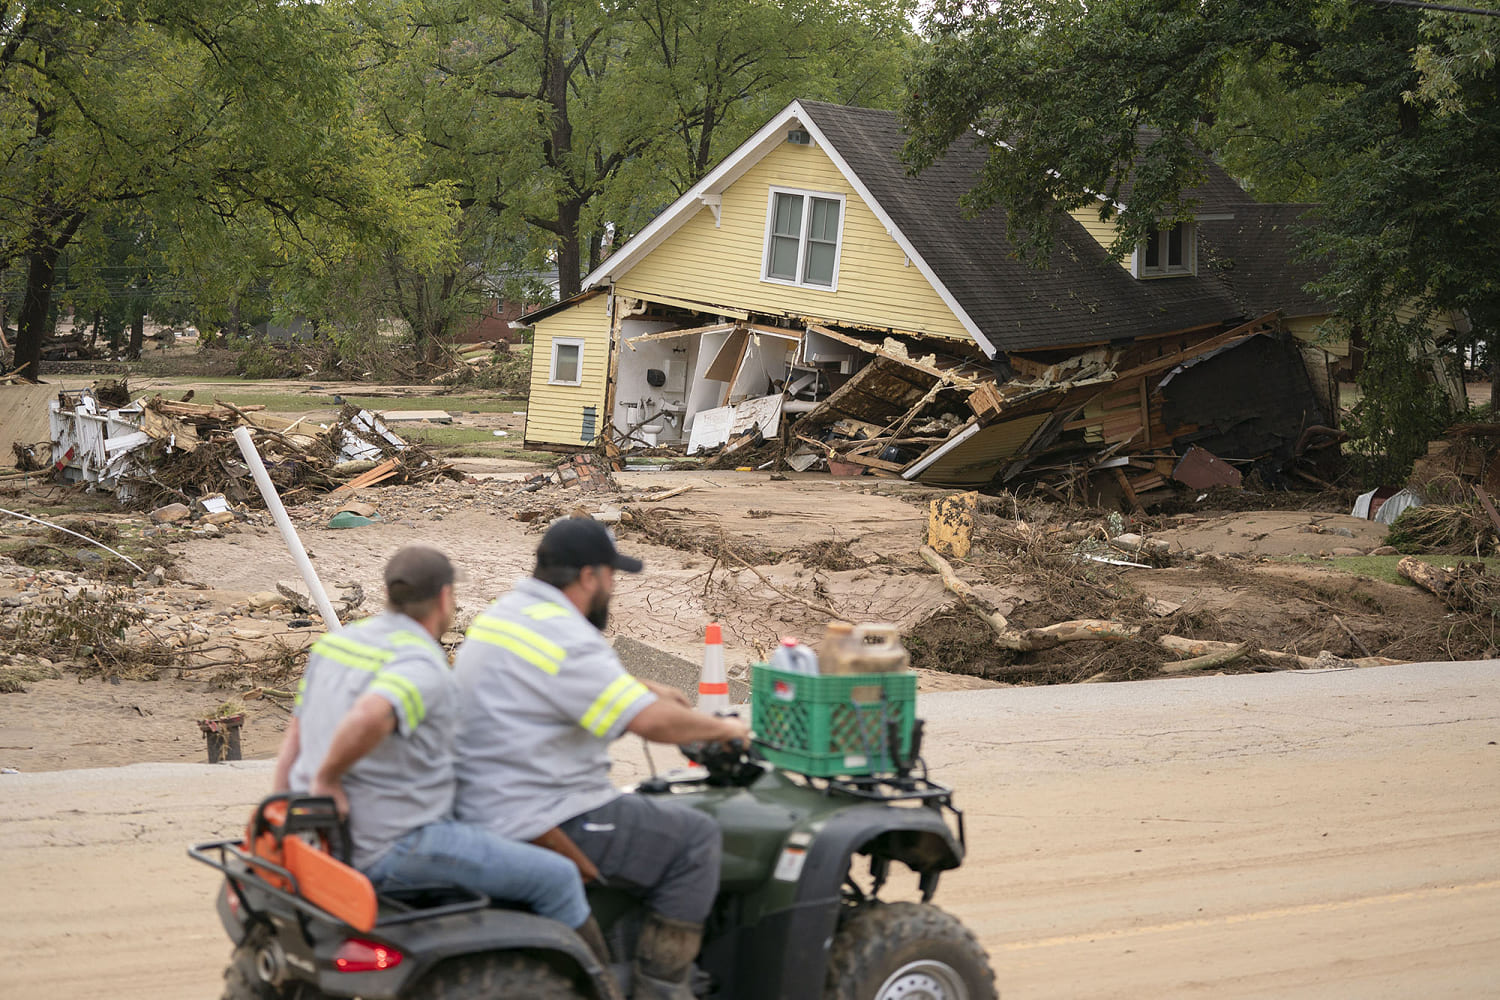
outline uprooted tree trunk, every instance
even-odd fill
[[[1180,673],[1222,666],[1253,653],[1294,667],[1353,666],[1362,667],[1397,664],[1405,661],[1376,656],[1348,659],[1330,656],[1312,657],[1280,651],[1257,649],[1251,641],[1239,644],[1166,635],[1151,637],[1143,636],[1141,627],[1119,622],[1091,619],[1061,622],[1045,627],[1020,630],[1012,628],[1006,618],[980,600],[969,585],[960,579],[950,563],[929,546],[923,546],[920,551],[922,558],[939,573],[945,586],[965,606],[990,626],[1000,647],[1017,652],[1030,652],[1048,649],[1067,642],[1144,640],[1154,642],[1168,652],[1180,654],[1191,659],[1165,662],[1160,668],[1167,673]]]

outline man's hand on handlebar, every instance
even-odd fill
[[[724,731],[723,735],[716,737],[718,741],[724,743],[732,749],[738,749],[742,750],[749,746],[750,738],[750,727],[748,723],[736,716],[722,716],[718,719],[723,725]],[[734,745],[738,743],[738,748]]]

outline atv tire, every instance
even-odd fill
[[[244,942],[231,953],[230,962],[224,973],[225,984],[221,1000],[316,1000],[324,995],[306,984],[295,984],[284,990],[266,983],[257,972],[257,954],[269,935],[263,924],[252,928]]]
[[[525,998],[529,1000],[584,1000],[569,978],[539,959],[521,953],[473,955],[446,961],[425,977],[407,996],[408,1000],[497,1000],[501,998]]]
[[[998,1000],[988,956],[970,931],[954,917],[929,904],[873,902],[856,910],[843,921],[831,947],[823,1000]]]

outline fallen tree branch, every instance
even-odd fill
[[[1120,622],[1092,619],[1066,621],[1043,627],[1015,631],[1001,614],[987,609],[969,585],[959,577],[950,563],[928,545],[919,550],[924,561],[938,572],[946,589],[955,595],[963,606],[984,620],[993,631],[1000,647],[1018,652],[1029,652],[1049,649],[1068,642],[1097,641],[1125,641],[1141,639],[1142,627]],[[1209,640],[1198,640],[1172,635],[1163,635],[1151,640],[1167,651],[1181,653],[1194,659],[1164,664],[1161,669],[1167,673],[1186,672],[1225,664],[1255,653],[1265,658],[1299,668],[1326,667],[1327,660],[1279,651],[1258,649],[1252,641],[1238,644]],[[1366,656],[1358,659],[1339,658],[1339,662],[1359,667],[1399,664],[1405,661],[1376,656]]]
[[[1366,656],[1370,656],[1374,655],[1366,645],[1338,615],[1332,615],[1333,620],[1350,639],[1359,650]]]
[[[821,614],[826,615],[833,621],[841,621],[846,619],[846,615],[826,605],[814,603],[787,591],[778,586],[758,569],[731,551],[725,549],[725,554],[758,577],[767,587],[784,597]]]
[[[1208,669],[1223,666],[1238,660],[1255,651],[1255,644],[1247,641],[1234,646],[1227,650],[1219,651],[1188,659],[1164,663],[1159,666],[1160,673],[1175,674]]]
[[[968,584],[959,578],[950,563],[927,544],[920,547],[921,558],[940,574],[944,587],[960,599],[960,603],[986,621],[1004,646],[1014,649],[1021,647],[1009,644],[1020,639],[1011,630],[1007,619],[997,611],[980,607],[981,603]]]
[[[1397,567],[1398,573],[1424,589],[1446,601],[1458,577],[1457,571],[1435,566],[1410,556],[1406,556],[1400,560]]]
[[[996,611],[987,608],[967,583],[959,578],[950,563],[929,546],[923,545],[920,550],[921,557],[939,573],[946,589],[955,594],[966,607],[985,621],[995,633],[997,641],[1004,647],[1018,652],[1028,652],[1052,648],[1063,643],[1081,641],[1122,641],[1138,638],[1140,627],[1104,620],[1084,620],[1066,621],[1043,627],[1017,631],[1011,628],[1007,619]]]

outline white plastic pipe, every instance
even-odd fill
[[[242,426],[235,429],[233,435],[272,516],[281,532],[285,544],[296,562],[302,577],[330,632],[339,631],[342,626],[280,499],[254,444],[249,429]]]

